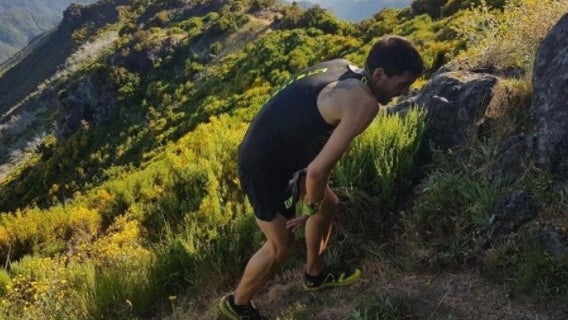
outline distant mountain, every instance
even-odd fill
[[[84,4],[88,4],[96,2],[96,0],[0,0],[0,63],[7,59],[26,45],[34,38],[40,34],[55,27],[61,20],[63,16],[63,12],[71,3]]]
[[[328,9],[339,17],[353,22],[362,20],[370,17],[375,13],[384,8],[390,7],[395,8],[399,8],[407,6],[411,4],[412,0],[352,0],[348,1],[342,0],[312,0],[308,1],[305,0],[296,2],[303,7],[308,7],[312,5],[317,4],[324,8]],[[292,0],[287,1],[292,3]]]

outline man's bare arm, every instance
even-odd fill
[[[308,165],[306,181],[306,197],[308,201],[316,203],[322,200],[328,181],[331,171],[337,162],[345,152],[354,138],[369,126],[379,110],[376,100],[361,88],[345,87],[345,85],[350,86],[351,84],[347,83],[343,84],[339,83],[331,94],[336,94],[335,103],[342,104],[337,109],[340,117],[339,123],[324,146],[321,151],[312,162]]]

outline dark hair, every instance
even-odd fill
[[[423,61],[414,45],[408,39],[398,36],[386,36],[377,41],[373,46],[368,54],[365,66],[365,70],[369,73],[371,73],[377,68],[383,68],[388,76],[400,75],[407,71],[417,76],[423,72]]]

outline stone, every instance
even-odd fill
[[[425,133],[425,138],[435,146],[445,151],[464,145],[476,131],[493,95],[493,89],[498,81],[497,77],[489,74],[460,71],[451,71],[437,74],[432,78],[418,94],[405,100],[389,109],[389,113],[404,113],[415,105],[422,106],[428,111],[428,123]]]
[[[531,108],[531,115],[535,122],[534,129],[536,138],[534,156],[537,165],[563,180],[568,178],[568,69],[568,13],[559,20],[542,42],[538,50],[534,64],[534,71],[532,79],[533,87],[533,96]]]

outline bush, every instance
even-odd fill
[[[495,147],[491,141],[478,141],[473,143],[468,151],[458,154],[442,154],[435,151],[433,168],[422,182],[417,187],[411,210],[403,214],[403,222],[405,229],[403,236],[409,255],[421,255],[418,263],[435,269],[444,268],[458,268],[470,262],[480,234],[486,232],[491,223],[491,217],[502,187],[498,181],[492,182],[483,174],[485,166],[490,163],[494,153]]]
[[[479,7],[470,10],[462,16],[456,26],[457,31],[466,38],[468,49],[460,57],[465,58],[477,65],[503,67],[519,67],[525,70],[527,75],[532,74],[532,65],[538,47],[543,39],[562,15],[568,11],[568,0],[546,0],[542,1],[536,0],[518,0],[511,1],[505,5],[503,13],[492,10],[484,3]]]
[[[73,269],[66,258],[45,258],[26,256],[18,262],[13,263],[10,271],[11,279],[0,301],[0,318],[8,320],[21,320],[86,319],[86,315],[82,306],[80,297],[76,294],[77,282],[73,281]]]
[[[338,186],[362,191],[372,196],[377,196],[386,204],[392,204],[396,203],[398,192],[410,186],[410,180],[414,172],[414,157],[420,147],[422,135],[425,128],[425,111],[421,109],[414,109],[405,116],[391,115],[384,113],[377,118],[366,131],[354,140],[350,148],[339,162],[335,171],[333,179]]]

